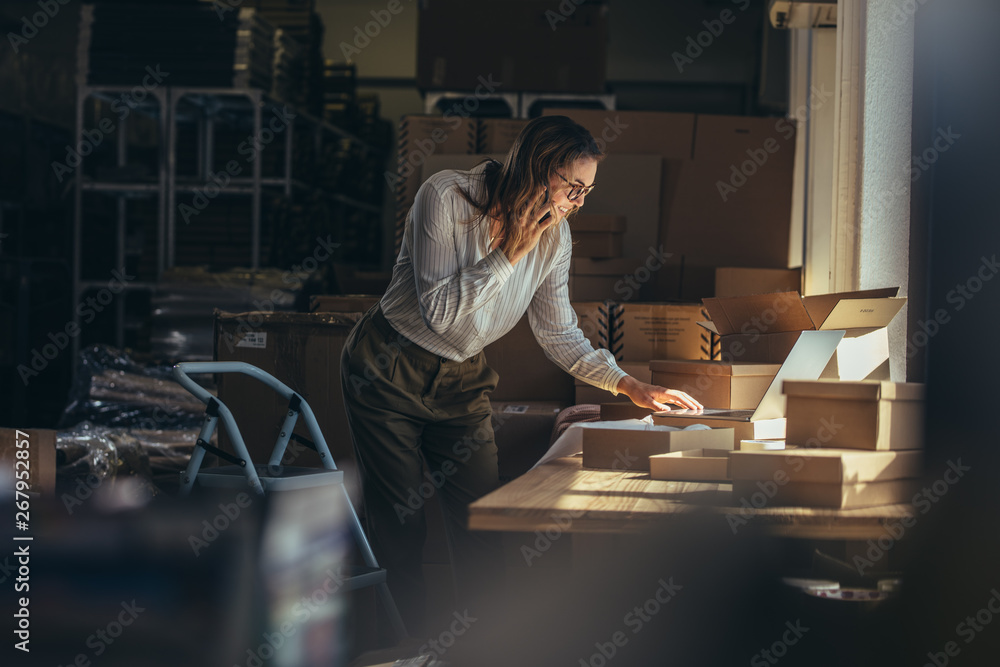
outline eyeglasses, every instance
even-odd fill
[[[584,196],[588,194],[596,187],[596,183],[586,186],[579,185],[571,182],[557,172],[553,172],[566,183],[572,187],[567,195],[567,199],[571,201],[578,199],[580,196]]]

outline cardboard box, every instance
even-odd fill
[[[904,450],[919,449],[923,446],[924,403],[925,385],[914,383],[871,382],[847,382],[827,380],[811,381],[786,381],[783,386],[787,402],[786,415],[788,419],[786,440],[791,444],[867,450]]]
[[[796,292],[704,299],[703,304],[712,321],[701,325],[721,336],[721,358],[727,360],[754,361],[781,364],[798,338],[798,332],[804,330],[846,330],[846,336],[822,377],[838,377],[843,380],[888,379],[890,371],[887,326],[906,302],[906,298],[895,298],[898,288],[881,289],[802,297]]]
[[[495,401],[555,401],[568,404],[574,399],[574,382],[572,377],[547,358],[537,341],[525,314],[512,330],[500,339],[485,347],[487,364],[499,374],[497,387],[490,397]]]
[[[381,300],[381,296],[373,295],[313,295],[310,300],[310,312],[365,313]]]
[[[786,478],[789,482],[835,484],[853,484],[919,478],[922,474],[922,452],[916,450],[892,452],[876,452],[852,450],[807,448],[790,451],[736,451],[729,460],[732,480],[775,480],[776,476]]]
[[[661,480],[708,481],[726,482],[730,479],[728,470],[730,451],[719,449],[697,449],[650,456],[650,478]]]
[[[215,361],[244,361],[270,374],[303,397],[311,408],[337,466],[345,469],[345,481],[349,489],[358,489],[352,441],[344,405],[340,368],[340,357],[347,338],[361,313],[296,313],[274,312],[232,313],[215,311]],[[287,410],[287,401],[256,379],[236,372],[216,375],[219,399],[230,408],[253,461],[266,464],[276,441]],[[314,450],[302,448],[292,464],[297,466],[322,467],[322,463]],[[224,429],[219,430],[220,447],[231,452],[231,444]],[[294,432],[309,439],[304,419],[299,417]]]
[[[483,154],[492,153],[496,154],[508,152],[524,127],[529,121],[525,119],[481,118],[479,122],[477,145],[477,152]]]
[[[801,291],[801,269],[777,269],[755,268],[721,267],[715,269],[715,297],[723,297],[797,291]]]
[[[708,115],[700,114],[697,118],[692,159],[682,165],[661,238],[672,251],[682,254],[693,264],[708,266],[741,266],[775,268],[796,267],[801,260],[801,248],[790,248],[791,204],[795,147],[795,126],[788,119]]]
[[[778,485],[768,482],[768,489],[774,491],[765,504],[770,507],[779,506],[793,506],[838,509],[853,509],[911,502],[915,494],[919,493],[921,482],[917,480],[895,480],[891,481],[862,483],[856,484],[824,484],[808,482],[789,482],[783,485]],[[751,498],[755,495],[767,496],[761,488],[763,481],[757,480],[735,480],[733,484],[733,498]]]
[[[654,426],[641,430],[591,427],[582,430],[583,467],[619,470],[650,470],[649,456],[685,450],[710,449],[731,450],[734,442],[733,429],[727,428],[692,430],[669,430]]]
[[[417,33],[417,87],[423,90],[484,90],[483,80],[492,81],[497,92],[520,91],[604,93],[608,37],[607,3],[576,4],[568,14],[553,11],[551,3],[534,0],[514,0],[498,3],[470,3],[460,0],[436,0],[420,4]],[[512,46],[511,35],[517,34],[516,49]]]
[[[549,449],[551,435],[559,412],[569,406],[564,403],[552,402],[518,402],[493,402],[493,426],[497,448],[499,473],[501,481],[513,479],[527,472]]]
[[[786,446],[785,440],[755,440],[749,439],[747,440],[741,440],[736,449],[738,451],[774,451],[790,449],[795,449],[795,446]]]
[[[406,218],[419,187],[423,182],[422,166],[430,156],[444,154],[470,154],[476,152],[477,142],[478,120],[474,118],[463,118],[456,115],[447,118],[439,116],[407,115],[401,118],[397,134],[397,171],[393,185],[395,193],[395,249],[397,254],[401,244]]]
[[[609,319],[613,313],[614,303],[605,301],[573,301],[571,304],[578,318],[578,326],[591,343],[595,349],[608,349],[608,325]]]
[[[707,359],[709,352],[703,348],[702,330],[698,323],[703,316],[701,306],[696,304],[629,303],[616,304],[609,322],[609,348],[620,361],[648,361],[654,359]]]
[[[652,410],[640,407],[630,401],[626,402],[622,402],[600,403],[600,421],[612,421],[636,419],[642,419],[652,414]]]
[[[620,393],[616,398],[609,392],[600,389],[575,378],[575,404],[601,404],[616,400],[629,405],[633,405],[628,397]],[[629,375],[640,381],[649,383],[651,375],[647,362],[618,362],[618,366]]]
[[[28,491],[54,498],[56,489],[56,431],[47,429],[26,429],[0,428],[0,461],[11,488],[14,489],[19,476],[27,472]],[[16,455],[20,451],[28,451],[27,458],[21,458]]]
[[[687,113],[566,109],[545,109],[543,115],[566,115],[589,130],[609,155],[598,169],[599,186],[587,199],[588,212],[622,213],[628,216],[630,229],[626,234],[624,254],[628,256],[644,256],[648,250],[643,240],[652,238],[656,248],[669,251],[678,262],[681,251],[670,246],[664,233],[683,165],[693,157],[696,115]],[[653,299],[688,299],[679,292],[675,276],[659,270],[652,278]],[[657,180],[649,185],[645,181],[654,165],[631,161],[630,169],[620,176],[611,172],[612,161],[624,155],[655,157]],[[652,194],[655,198],[655,223],[648,230],[646,224],[648,206],[637,207],[643,198]],[[608,202],[616,207],[608,210],[601,208],[608,189],[615,196]],[[623,208],[623,202],[635,202],[638,210]]]
[[[643,260],[634,258],[619,258],[603,259],[581,258],[574,257],[570,269],[569,286],[570,298],[576,301],[599,301],[621,299],[626,296],[640,296],[644,292],[651,292],[644,289],[648,284],[639,284],[635,279],[634,275],[638,268],[643,266]]]
[[[780,364],[765,364],[745,362],[660,360],[652,360],[649,365],[652,372],[652,384],[685,391],[707,408],[740,409],[755,409],[780,368]]]
[[[783,440],[785,436],[785,418],[778,418],[747,422],[738,422],[731,420],[716,418],[704,418],[696,422],[714,429],[731,429],[735,432],[731,449],[736,449],[741,440]],[[674,417],[661,413],[653,413],[653,424],[685,428],[693,424],[690,419]]]
[[[580,213],[573,218],[570,224],[573,241],[573,256],[584,258],[620,258],[623,251],[623,239],[627,224],[624,216],[616,215],[597,215]]]

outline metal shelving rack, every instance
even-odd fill
[[[296,177],[293,155],[294,134],[300,130],[312,133],[316,155],[320,156],[325,140],[350,141],[364,151],[384,152],[346,131],[272,97],[262,90],[251,88],[209,88],[160,85],[148,91],[149,98],[135,110],[157,119],[159,152],[155,178],[134,181],[96,180],[85,177],[84,157],[75,169],[72,261],[73,303],[77,305],[87,292],[106,287],[107,281],[83,280],[81,263],[85,230],[84,193],[103,193],[116,199],[117,212],[116,247],[113,253],[113,269],[125,265],[127,216],[126,203],[130,198],[156,198],[156,279],[151,282],[133,281],[125,284],[124,297],[140,291],[152,292],[165,271],[175,266],[177,195],[208,186],[214,160],[215,115],[221,110],[231,109],[234,100],[248,101],[253,118],[254,136],[260,136],[265,110],[285,105],[296,114],[284,135],[284,174],[278,177],[263,177],[261,159],[254,159],[251,177],[233,179],[224,189],[225,193],[251,196],[251,256],[247,259],[254,272],[261,267],[261,201],[264,188],[279,188],[290,200],[298,193],[319,191],[316,187]],[[86,105],[91,97],[110,99],[133,90],[130,86],[88,86],[90,39],[89,30],[81,30],[78,48],[77,96],[75,144],[79,148],[83,139]],[[197,121],[197,172],[194,178],[179,178],[177,172],[177,149],[178,123],[184,119],[178,109],[182,101],[194,102],[202,111]],[[335,205],[380,214],[382,206],[355,199],[344,193],[320,191],[321,195]],[[120,169],[128,166],[127,124],[131,116],[119,121],[117,126],[116,163]],[[114,305],[116,342],[119,347],[125,346],[125,298],[118,298]],[[73,359],[78,356],[81,336],[75,336],[72,343]],[[73,321],[79,327],[80,315],[74,306]]]

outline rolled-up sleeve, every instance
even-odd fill
[[[548,358],[576,378],[617,395],[617,385],[627,374],[619,368],[610,351],[603,349],[595,349],[578,326],[578,319],[569,299],[568,281],[572,254],[571,238],[568,223],[563,219],[558,240],[558,258],[552,268],[535,293],[528,309],[529,322],[536,338]]]
[[[456,219],[456,208],[454,198],[460,196],[455,190],[442,194],[430,179],[422,185],[416,196],[411,210],[412,244],[410,251],[420,312],[428,328],[439,334],[447,330],[457,322],[496,299],[501,288],[513,273],[513,267],[503,252],[498,249],[487,254],[481,261],[466,267],[461,266],[456,235],[476,232],[467,221]]]

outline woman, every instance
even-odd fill
[[[430,492],[442,494],[459,593],[471,593],[488,577],[476,576],[472,566],[489,568],[499,556],[491,538],[466,531],[467,506],[499,485],[489,397],[499,377],[484,361],[483,348],[509,331],[527,311],[532,331],[549,358],[575,377],[616,394],[625,393],[636,405],[662,411],[667,402],[688,408],[702,407],[687,394],[640,382],[624,373],[607,350],[595,350],[580,330],[567,293],[572,240],[567,219],[583,205],[594,184],[602,152],[587,130],[564,116],[547,116],[528,122],[502,164],[491,160],[468,171],[445,171],[432,175],[420,188],[408,216],[402,245],[386,295],[358,324],[345,345],[342,367],[345,402],[363,480],[366,512],[373,549],[388,573],[389,585],[411,632],[419,632],[423,601],[421,555],[426,528],[422,505]]]

